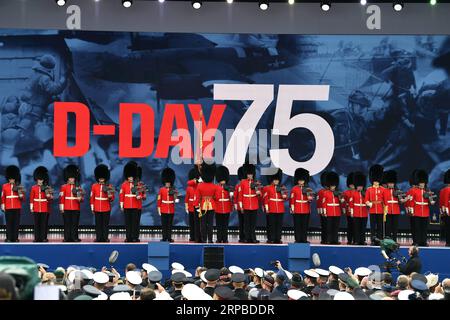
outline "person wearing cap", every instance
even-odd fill
[[[193,166],[188,173],[188,179],[185,196],[185,207],[186,213],[189,218],[189,242],[200,242],[199,233],[200,233],[199,228],[197,224],[198,218],[195,213],[195,208],[194,206],[196,194],[196,189],[199,182],[198,181],[200,177],[200,173],[197,166]]]
[[[79,167],[73,164],[70,164],[64,168],[63,173],[65,184],[60,187],[59,200],[59,208],[64,220],[64,242],[79,242],[81,241],[78,236],[78,228],[79,224],[81,203],[84,201],[84,192],[80,184],[81,176]]]
[[[214,183],[216,169],[216,165],[204,162],[201,167],[201,176],[202,182],[197,185],[196,194],[194,205],[196,209],[196,214],[198,215],[200,223],[200,243],[213,243],[213,234],[214,212],[214,203],[215,205],[214,197],[217,187]]]
[[[225,267],[224,267],[220,269],[220,276],[217,285],[225,285],[231,287],[229,288],[233,288],[231,281],[231,274],[236,272],[230,272],[232,271]]]
[[[426,283],[429,289],[430,293],[434,293],[439,283],[439,275],[437,274],[430,273],[426,275],[427,283]]]
[[[264,276],[264,271],[260,268],[255,268],[252,279],[253,285],[253,287],[257,289],[261,289],[262,287],[262,280]]]
[[[327,221],[326,217],[324,213],[323,196],[324,194],[328,189],[327,185],[326,180],[328,173],[328,171],[323,171],[320,177],[320,183],[322,187],[317,193],[317,211],[320,217],[321,233],[321,244],[326,244],[328,243],[327,234]]]
[[[126,273],[126,280],[125,284],[129,287],[129,291],[132,292],[133,297],[139,296],[139,294],[142,288],[141,283],[142,283],[142,279],[139,272],[137,271],[130,271]]]
[[[143,288],[140,293],[139,300],[154,300],[156,297],[155,291],[153,289],[149,288]]]
[[[419,250],[416,246],[413,246],[409,247],[408,252],[409,258],[406,264],[401,264],[401,261],[397,261],[398,268],[401,273],[405,275],[409,275],[413,273],[414,272],[420,273],[422,268],[422,264],[421,260],[419,256]]]
[[[90,202],[91,210],[95,217],[96,238],[94,242],[109,242],[109,224],[111,208],[111,204],[114,200],[114,187],[108,183],[110,178],[110,170],[105,164],[99,164],[94,171],[94,175],[97,182],[91,185]]]
[[[234,207],[237,213],[238,217],[238,222],[239,238],[238,242],[241,243],[245,242],[244,229],[244,223],[243,210],[240,208],[239,203],[239,192],[242,179],[243,180],[246,178],[244,174],[244,170],[243,166],[242,166],[238,168],[237,177],[238,175],[238,181],[234,188],[233,201]]]
[[[208,269],[205,274],[205,278],[207,281],[206,285],[204,289],[205,293],[209,294],[212,298],[213,297],[215,288],[216,288],[218,279],[219,279],[220,275],[220,270],[216,269]]]
[[[261,291],[265,291],[270,293],[272,292],[274,287],[275,281],[273,277],[267,274],[263,277],[262,282],[262,286]]]
[[[289,199],[290,211],[292,215],[294,224],[294,235],[296,243],[308,243],[307,236],[311,207],[311,203],[314,198],[314,194],[308,186],[310,178],[309,171],[303,168],[297,168],[294,174],[293,188],[292,188]]]
[[[186,279],[185,274],[181,272],[176,272],[172,274],[171,279],[173,290],[170,294],[171,297],[175,300],[181,300],[182,296],[182,291],[184,283]]]
[[[30,189],[30,211],[33,215],[34,219],[34,242],[48,242],[47,236],[49,215],[51,203],[53,199],[53,192],[49,188],[49,177],[47,168],[40,166],[34,170],[33,175],[34,181],[37,183]]]
[[[234,293],[233,290],[226,286],[219,286],[215,288],[213,296],[213,300],[230,300],[234,297]]]
[[[312,291],[317,285],[317,280],[319,277],[319,275],[313,270],[306,270],[304,271],[305,275],[304,280],[305,287],[301,290],[309,295],[313,294],[312,293]]]
[[[218,184],[214,194],[215,206],[215,213],[217,232],[217,243],[228,243],[228,229],[230,213],[232,210],[232,194],[230,186],[228,186],[229,180],[229,172],[228,168],[222,165],[217,168],[216,173],[216,180]]]
[[[318,268],[316,268],[315,271],[319,276],[317,279],[317,287],[320,289],[330,289],[329,285],[328,284],[328,279],[330,272],[326,270]]]
[[[412,205],[412,214],[414,218],[414,223],[417,245],[422,246],[427,246],[427,230],[429,221],[430,211],[430,206],[435,204],[431,191],[427,189],[428,179],[428,174],[423,170],[416,170],[414,176],[414,183],[418,186],[410,190],[410,193]]]
[[[347,222],[347,244],[350,245],[355,244],[354,238],[354,234],[353,217],[350,210],[349,201],[354,190],[355,190],[354,177],[354,172],[350,172],[347,176],[346,184],[348,189],[346,190],[342,193],[344,201],[344,202],[341,203],[341,207],[342,213],[346,216]]]
[[[304,288],[303,277],[297,272],[293,272],[292,275],[292,277],[290,281],[290,285],[289,289],[292,289],[301,290]]]
[[[288,200],[288,197],[284,186],[280,186],[283,174],[281,169],[277,169],[276,173],[272,175],[268,175],[268,178],[267,178],[269,185],[264,188],[263,196],[263,200],[266,214],[267,214],[269,224],[268,224],[267,228],[269,229],[267,242],[270,243],[281,244],[283,218],[285,210],[284,202]]]
[[[157,207],[158,213],[161,217],[162,233],[162,237],[161,241],[173,242],[172,235],[172,228],[175,211],[175,201],[177,196],[177,192],[174,187],[174,183],[176,178],[175,171],[170,168],[164,168],[161,174],[161,181],[163,185],[159,190],[157,201]]]
[[[341,214],[341,202],[343,202],[343,198],[338,190],[339,184],[339,175],[335,172],[332,171],[327,173],[326,178],[326,186],[329,188],[323,192],[322,197],[322,208],[323,214],[327,220],[327,234],[328,244],[340,244],[338,237],[339,226],[340,222]]]
[[[365,237],[368,214],[364,198],[365,198],[364,189],[366,186],[366,176],[361,172],[358,171],[353,173],[353,181],[355,188],[350,194],[348,200],[348,209],[353,220],[352,223],[353,223],[354,233],[353,231],[354,244],[359,245],[366,245]]]
[[[259,200],[262,195],[260,190],[259,183],[256,179],[256,168],[254,164],[245,163],[243,168],[245,179],[241,180],[241,181],[238,193],[239,199],[239,208],[243,211],[244,223],[244,228],[245,242],[248,243],[260,243],[256,238],[256,225],[257,211],[259,207]]]
[[[18,235],[19,237],[20,215],[22,203],[25,199],[25,194],[22,186],[21,185],[21,175],[20,170],[17,166],[11,165],[6,167],[5,172],[6,183],[2,185],[1,204],[1,210],[5,213],[6,227],[6,238],[5,242],[19,242]]]
[[[384,189],[381,185],[383,174],[384,169],[380,164],[375,164],[369,168],[369,179],[372,186],[368,187],[366,191],[364,201],[369,209],[370,221],[371,245],[379,245],[379,240],[384,238],[384,208],[385,204],[384,199]]]
[[[399,191],[396,186],[397,182],[397,172],[393,170],[383,172],[383,184],[387,185],[384,189],[385,210],[386,218],[386,236],[390,238],[395,241],[397,241],[398,224],[398,220],[400,215],[400,203],[405,203],[407,198],[399,198]]]
[[[245,285],[246,280],[246,276],[242,273],[234,273],[231,277],[232,287],[233,285],[234,291],[234,296],[239,300],[248,300],[248,294],[246,290],[245,289],[246,283]]]
[[[104,293],[106,284],[109,282],[109,277],[106,273],[102,271],[103,272],[98,272],[94,273],[93,278],[93,285],[94,287]]]
[[[445,229],[445,234],[446,246],[450,248],[450,169],[445,172],[444,177],[444,181],[445,187],[440,190],[439,199],[439,205],[441,214]]]
[[[339,274],[344,272],[343,270],[335,266],[330,266],[329,268],[330,276],[329,274],[328,284],[330,288],[330,289],[339,290],[339,285],[338,276]]]
[[[138,242],[139,238],[139,212],[144,194],[137,186],[138,172],[138,167],[137,163],[133,161],[129,161],[124,167],[123,174],[124,182],[122,183],[119,195],[119,203],[121,211],[124,213],[126,234],[125,242]]]

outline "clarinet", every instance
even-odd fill
[[[429,189],[426,189],[423,195],[424,200],[425,199],[427,199],[431,202],[435,202],[437,198],[437,196],[434,192]]]
[[[25,192],[24,190],[25,190],[23,186],[24,185],[18,184],[20,185],[14,184],[12,189],[13,191],[18,193],[19,195],[19,196],[23,197]]]

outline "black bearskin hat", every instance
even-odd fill
[[[161,174],[161,178],[162,184],[169,183],[173,186],[176,177],[175,172],[174,170],[168,167],[164,169],[163,169]]]
[[[357,187],[359,186],[366,187],[366,176],[361,172],[358,171],[353,173],[353,184]]]
[[[201,169],[201,177],[203,181],[209,183],[214,181],[215,173],[216,169],[216,165],[213,163],[214,164],[203,163]]]
[[[138,167],[136,163],[137,162],[131,161],[124,166],[123,174],[124,180],[127,180],[129,176],[130,177],[137,178],[138,176]]]
[[[422,170],[417,170],[414,175],[414,182],[417,186],[419,183],[423,183],[427,184],[428,182],[428,175],[426,171]]]
[[[217,167],[215,175],[216,177],[216,182],[225,181],[226,184],[227,183],[229,182],[229,172],[228,168],[222,165],[218,167]]]
[[[326,182],[327,176],[329,172],[328,171],[324,171],[324,173],[323,171],[320,177],[320,180],[321,186],[325,188],[326,186]]]
[[[7,167],[6,166],[5,175],[6,180],[13,179],[15,179],[15,182],[19,184],[20,184],[21,180],[21,175],[20,170],[17,166],[13,165],[11,165]]]
[[[254,179],[255,177],[256,179],[256,169],[255,165],[251,164],[244,164],[243,169],[245,178],[243,179],[247,178],[248,173],[249,174],[252,174]]]
[[[355,185],[354,180],[354,172],[350,172],[347,177],[346,183],[347,187],[350,187],[350,185]]]
[[[188,174],[188,178],[189,180],[198,179],[200,178],[200,173],[198,169],[198,166],[193,166],[195,167],[191,168]]]
[[[109,181],[110,177],[110,172],[109,168],[105,165],[104,164],[100,164],[95,168],[94,173],[96,181],[98,181],[102,178],[106,180],[104,181]]]
[[[334,186],[338,187],[339,185],[339,176],[336,172],[332,171],[326,175],[326,186],[329,187]]]
[[[303,168],[298,168],[295,170],[294,177],[294,185],[296,185],[300,179],[305,181],[305,185],[309,183],[310,177],[309,171]]]
[[[381,183],[383,176],[384,167],[378,164],[374,164],[376,165],[371,166],[369,170],[369,178],[371,183],[377,182]]]
[[[245,179],[246,177],[244,173],[244,167],[242,166],[238,168],[237,176],[238,176],[239,181]]]
[[[45,185],[49,183],[49,179],[48,170],[47,168],[43,166],[40,166],[36,168],[33,173],[33,177],[35,181],[39,180],[43,180]]]
[[[397,182],[397,172],[393,170],[388,170],[383,173],[383,184],[392,183],[396,184]]]
[[[80,172],[78,166],[73,164],[69,164],[71,165],[66,166],[63,172],[64,180],[65,181],[66,181],[70,178],[75,178],[75,179],[76,182],[80,182],[80,178],[81,178]]]
[[[450,169],[446,171],[444,175],[444,184],[450,184]]]
[[[268,175],[267,178],[268,184],[270,184],[275,180],[279,180],[281,183],[282,178],[282,174],[283,174],[281,169],[277,169],[277,171],[276,173],[272,175]]]

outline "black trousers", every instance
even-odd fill
[[[355,217],[353,219],[354,239],[355,244],[362,245],[366,244],[365,243],[365,235],[367,222],[367,218],[363,218]]]
[[[135,242],[139,241],[140,233],[140,224],[142,212],[142,209],[138,209],[137,214],[135,217],[135,219],[133,222],[133,238]]]
[[[245,241],[244,226],[244,219],[243,212],[239,210],[238,213],[239,232],[239,241],[241,242]]]
[[[273,230],[273,226],[271,225],[272,221],[271,222],[270,214],[268,213],[265,214],[266,218],[266,236],[268,241],[272,242],[274,241],[273,236],[274,235]]]
[[[78,230],[80,214],[80,211],[76,210],[64,210],[63,216],[64,224],[64,241],[69,242],[73,242],[78,240]]]
[[[188,213],[189,225],[189,232],[190,238],[189,236],[189,241],[195,241],[195,216],[194,218],[195,212],[190,212]]]
[[[202,242],[201,233],[201,218],[199,218],[199,213],[195,211],[194,212],[194,238],[195,242],[199,243]]]
[[[228,242],[228,229],[230,213],[216,213],[215,216],[216,220],[217,234],[217,242]]]
[[[410,217],[410,227],[412,238],[413,244],[417,244],[416,230],[415,223],[415,217],[411,216]]]
[[[105,242],[108,240],[109,236],[109,227],[110,215],[110,211],[106,212],[94,212],[95,220],[96,237],[96,241],[101,242]]]
[[[250,243],[255,242],[256,242],[256,226],[257,210],[244,210],[244,231],[245,241]]]
[[[328,243],[333,244],[338,244],[339,240],[338,235],[340,220],[340,216],[338,217],[327,217],[327,235]]]
[[[325,216],[321,215],[320,215],[321,233],[321,242],[323,243],[327,243],[328,241],[327,224],[327,219]]]
[[[415,221],[414,223],[416,232],[415,230],[417,240],[417,244],[420,246],[425,246],[427,243],[427,232],[429,220],[429,218],[425,217],[414,217]]]
[[[446,245],[449,246],[450,246],[450,216],[446,215],[442,217],[444,224],[444,229]]]
[[[391,238],[392,240],[397,241],[398,225],[398,223],[399,215],[389,214],[386,217],[386,236]]]
[[[295,238],[295,242],[300,243],[306,243],[307,241],[307,236],[309,221],[310,215],[308,214],[293,214],[294,234]]]
[[[133,209],[129,208],[124,210],[125,225],[126,231],[126,241],[129,242],[135,242],[139,237],[140,212],[140,210],[138,209]]]
[[[373,242],[374,239],[377,238],[381,240],[383,239],[383,214],[370,214],[370,225],[371,241]]]
[[[162,213],[161,215],[162,235],[162,240],[164,241],[168,241],[172,240],[172,230],[174,214],[166,214]]]
[[[354,218],[350,216],[346,216],[347,224],[347,240],[348,244],[350,244],[354,243],[354,235],[353,220]]]
[[[34,241],[37,242],[42,242],[47,238],[48,222],[49,214],[45,212],[35,212],[37,213],[33,213],[34,223]]]
[[[271,231],[269,233],[271,237],[271,238],[267,240],[277,243],[281,242],[282,228],[283,218],[283,214],[279,213],[268,213],[267,215],[269,222],[269,228],[267,228]]]
[[[14,242],[18,241],[19,232],[20,220],[20,209],[7,209],[6,211],[5,209],[6,230],[6,240],[9,241]]]
[[[201,242],[205,242],[210,241],[208,242],[213,242],[213,234],[214,214],[214,210],[209,210],[205,212],[204,211],[202,216],[200,219],[200,226]]]

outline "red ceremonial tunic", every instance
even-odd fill
[[[398,197],[395,197],[393,193],[394,193],[394,189],[392,188],[384,188],[383,192],[385,192],[383,196],[385,205],[387,208],[387,214],[394,215],[399,215],[400,213],[400,206]]]
[[[365,200],[361,192],[356,190],[352,190],[349,200],[349,210],[353,217],[356,218],[367,218],[368,216],[368,212],[367,207],[365,203]]]
[[[214,194],[215,206],[215,212],[221,214],[227,214],[231,212],[232,210],[232,200],[229,191],[224,189],[224,186],[219,184],[216,189]]]
[[[291,211],[294,214],[310,214],[310,206],[311,200],[308,199],[307,195],[303,195],[303,187],[297,185],[292,188],[290,195],[290,200],[289,200]]]
[[[235,187],[234,189],[233,202],[235,210],[240,211],[241,211],[239,204],[239,195],[240,181]]]
[[[19,197],[19,193],[17,191],[13,191],[14,184],[9,183],[5,183],[2,187],[2,200],[1,202],[4,207],[5,210],[14,209],[21,209],[22,201],[24,201],[25,197],[21,198]]]
[[[346,216],[351,216],[351,214],[349,208],[349,200],[352,194],[355,189],[348,189],[343,192],[343,194],[344,202],[341,203],[341,207],[342,213],[348,215]]]
[[[439,206],[441,209],[441,213],[444,214],[449,215],[450,213],[450,186],[448,186],[441,189],[439,197]]]
[[[325,190],[322,195],[322,207],[324,211],[324,214],[326,214],[326,217],[337,217],[341,216],[341,210],[339,198],[333,194],[333,191],[329,190]]]
[[[367,188],[365,196],[365,202],[369,202],[373,205],[369,208],[369,213],[372,214],[383,214],[384,212],[384,188],[380,186],[376,188],[372,186],[372,187]]]
[[[197,183],[196,180],[192,179],[194,180],[189,180],[187,184],[185,199],[185,202],[188,212],[192,213],[195,209],[194,210],[194,205],[196,194]]]
[[[52,199],[51,196],[47,196],[44,191],[43,191],[39,185],[35,185],[31,187],[30,196],[30,211],[33,213],[49,213],[50,205]]]
[[[239,199],[239,207],[243,210],[257,210],[259,206],[259,195],[256,194],[256,190],[255,190],[251,188],[251,184],[255,180],[245,179],[241,181],[240,186],[238,191]]]
[[[80,202],[77,197],[77,196],[73,194],[73,190],[77,187],[73,184],[65,184],[60,187],[59,201],[60,209],[65,211],[66,210],[70,210],[79,211],[80,209],[80,204],[83,200],[83,195]]]
[[[322,215],[324,213],[323,206],[323,196],[324,192],[328,190],[329,189],[323,189],[319,190],[317,194],[317,201],[316,206],[317,204],[317,210],[318,214]]]
[[[134,185],[132,182],[125,181],[121,186],[119,197],[120,207],[126,209],[138,209],[142,208],[142,199],[137,199],[137,195],[131,191]],[[137,194],[142,197],[145,195],[141,192]]]
[[[281,192],[277,192],[276,187],[276,186],[272,184],[265,187],[264,192],[263,198],[264,200],[264,205],[267,213],[274,214],[281,214],[285,212],[284,201],[286,201],[287,197],[283,196]]]
[[[201,212],[212,210],[214,210],[214,195],[217,187],[214,183],[210,183],[202,182],[198,184],[196,191],[196,195],[194,203],[195,208],[196,207],[200,207]]]
[[[425,191],[424,189],[418,188],[414,188],[410,189],[411,193],[410,194],[412,198],[411,202],[412,206],[412,212],[413,216],[418,217],[422,217],[424,218],[429,217],[430,211],[429,207],[430,203],[429,199],[424,198],[423,195]]]
[[[174,214],[175,212],[175,197],[176,196],[169,194],[170,188],[168,188],[164,186],[160,188],[157,199],[157,206],[161,214]]]
[[[111,210],[111,204],[114,200],[114,193],[113,193],[111,198],[108,197],[108,194],[106,190],[107,188],[106,184],[94,183],[91,187],[90,199],[90,203],[91,209],[94,212],[110,212]]]

